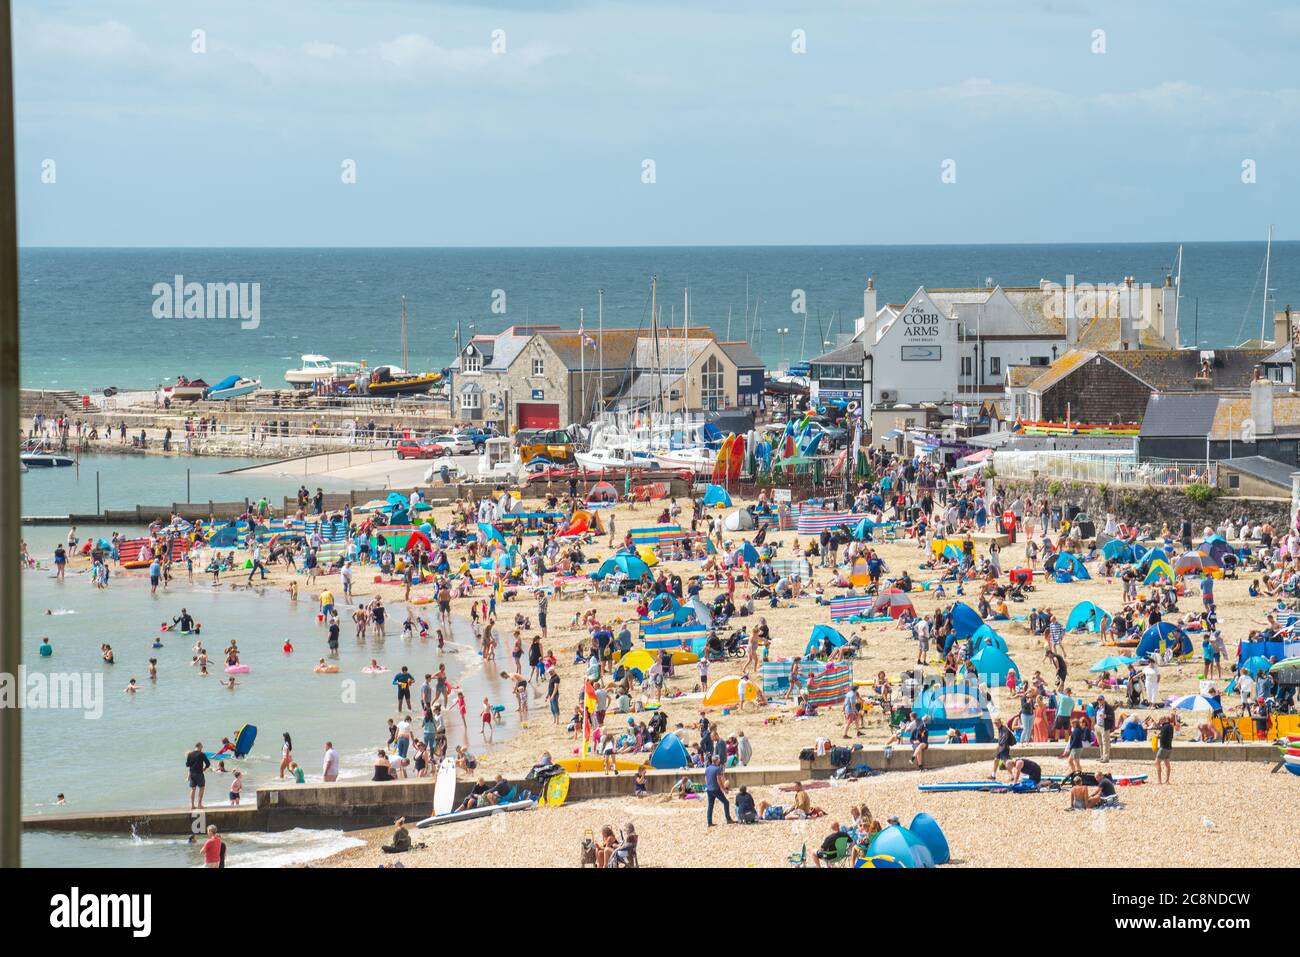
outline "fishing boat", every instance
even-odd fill
[[[261,386],[261,380],[232,375],[223,379],[205,391],[204,398],[210,401],[220,401],[249,395],[259,390]]]
[[[202,378],[192,379],[180,376],[175,385],[164,392],[174,401],[196,401],[203,398],[209,386]]]
[[[29,441],[20,448],[20,463],[26,470],[32,468],[47,468],[72,466],[75,461],[72,456],[51,451],[43,442],[33,442]]]
[[[399,367],[384,365],[373,368],[368,377],[360,374],[348,389],[348,393],[378,397],[424,394],[443,381],[442,373],[409,373]]]
[[[334,361],[323,355],[315,354],[301,355],[301,367],[287,370],[284,377],[287,382],[298,385],[312,385],[319,381],[324,381],[357,374],[362,368],[362,364],[354,362]]]

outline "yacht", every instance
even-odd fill
[[[658,459],[650,452],[635,448],[627,444],[605,444],[584,452],[575,452],[574,456],[578,465],[586,469],[598,470],[603,469],[655,469],[660,467]]]
[[[311,385],[319,381],[325,381],[356,374],[362,367],[361,363],[349,362],[336,362],[323,355],[309,354],[301,356],[301,367],[285,371],[285,381],[297,385]]]
[[[232,375],[221,380],[205,391],[204,398],[209,401],[217,401],[246,396],[255,392],[261,388],[261,380]]]

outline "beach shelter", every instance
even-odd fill
[[[991,627],[986,623],[980,626],[972,635],[973,650],[977,652],[984,647],[992,647],[1004,652],[1008,651],[1006,641]]]
[[[1008,673],[1014,673],[1019,678],[1019,671],[1013,660],[1004,651],[991,647],[985,647],[974,655],[971,661],[976,673],[989,685],[1001,685],[1005,684]]]
[[[742,563],[749,566],[755,566],[759,563],[760,557],[755,547],[749,542],[744,542],[741,546],[734,550],[731,556],[733,562],[738,563]]]
[[[1133,547],[1121,539],[1110,539],[1102,548],[1102,554],[1104,558],[1124,563],[1132,562],[1135,556]]]
[[[652,753],[649,762],[652,767],[658,769],[677,769],[689,767],[690,763],[686,749],[680,738],[675,734],[667,734],[660,741]]]
[[[805,656],[819,652],[825,639],[829,639],[832,648],[837,648],[845,644],[846,640],[840,632],[829,625],[820,624],[814,626],[811,632],[809,641],[805,649]]]
[[[735,705],[739,702],[739,690],[740,676],[733,675],[718,679],[711,685],[704,696],[703,703],[706,707],[715,707]],[[755,682],[751,680],[747,685],[746,694],[746,701],[757,700],[757,687]]]
[[[737,509],[724,516],[724,528],[729,531],[741,531],[752,530],[755,526],[753,514],[747,509]]]
[[[1222,710],[1219,699],[1197,694],[1191,694],[1174,699],[1169,704],[1169,708],[1179,710],[1206,711],[1212,712]]]
[[[1098,632],[1104,629],[1112,618],[1109,614],[1091,601],[1084,601],[1079,603],[1071,610],[1065,626],[1067,631],[1085,628],[1091,632]]]
[[[953,634],[960,639],[971,638],[978,629],[984,625],[984,621],[975,610],[965,603],[959,601],[954,604],[951,614],[953,626]]]
[[[601,481],[595,484],[586,497],[587,503],[591,505],[604,505],[613,504],[618,501],[618,492],[610,482]]]
[[[649,546],[643,546],[637,549],[637,554],[648,567],[653,567],[658,564],[659,560],[655,550]]]
[[[1088,580],[1091,577],[1081,559],[1076,555],[1066,552],[1059,552],[1056,557],[1051,568],[1059,581]]]
[[[637,668],[644,676],[654,664],[656,660],[654,656],[644,649],[635,649],[622,656],[619,660],[619,664],[627,668]]]
[[[1267,657],[1256,655],[1242,662],[1239,669],[1245,669],[1247,673],[1253,676],[1257,676],[1263,673],[1267,673],[1272,667],[1272,663]]]
[[[712,626],[713,620],[713,610],[698,598],[692,598],[689,603],[689,607],[694,613],[698,622],[706,627]]]
[[[935,819],[927,813],[921,812],[916,814],[909,825],[908,830],[922,841],[930,852],[935,864],[940,865],[948,863],[950,859],[950,849],[946,838]]]
[[[863,558],[858,558],[853,563],[848,575],[848,579],[851,585],[857,587],[864,587],[870,584],[870,573],[867,561]]]
[[[908,594],[899,589],[887,589],[877,595],[868,612],[869,617],[887,616],[895,619],[907,614],[915,616],[915,609]]]
[[[1144,632],[1134,653],[1139,657],[1160,654],[1163,649],[1172,649],[1173,656],[1178,657],[1192,653],[1192,644],[1185,632],[1168,622],[1161,621],[1150,627]]]
[[[1213,560],[1208,554],[1196,551],[1190,551],[1178,556],[1173,566],[1175,576],[1179,577],[1190,574],[1196,575],[1202,574],[1217,578],[1223,575],[1222,565]]]
[[[932,853],[922,839],[900,825],[890,825],[882,830],[873,837],[868,848],[869,855],[886,855],[894,858],[906,868],[933,868],[935,863]]]
[[[711,484],[706,487],[703,503],[706,507],[732,507],[732,500],[726,489],[719,485]]]
[[[616,571],[621,571],[631,579],[636,580],[650,571],[645,562],[636,556],[621,554],[608,559],[601,565],[599,570],[589,576],[598,580]]]
[[[665,591],[658,594],[650,601],[648,608],[652,615],[658,612],[666,610],[671,611],[678,607],[678,602],[673,594]]]
[[[1147,585],[1163,579],[1172,583],[1174,579],[1174,573],[1168,562],[1161,559],[1156,559],[1151,563],[1142,584]]]
[[[1225,556],[1233,552],[1232,546],[1221,536],[1216,534],[1209,537],[1198,547],[1198,551],[1208,554],[1217,565],[1222,565]]]

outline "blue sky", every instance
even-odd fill
[[[1271,221],[1285,240],[1300,208],[1294,180],[1300,148],[1300,86],[1292,61],[1300,42],[1300,7],[1263,1],[1248,6],[1008,0],[778,3],[761,0],[423,2],[174,0],[16,0],[14,18],[21,241],[27,245],[246,246],[780,244],[1258,240]],[[356,183],[342,183],[343,161],[356,161]],[[205,30],[206,53],[192,52],[194,30]],[[1256,163],[1256,183],[1242,183],[1244,160]],[[944,161],[955,161],[956,182],[940,180]],[[656,183],[641,182],[646,159],[654,160]],[[42,183],[44,161],[54,160],[55,183]],[[490,48],[496,30],[505,31],[505,53]],[[796,29],[806,37],[806,53],[792,52]],[[1094,53],[1096,30],[1105,30],[1105,53]]]

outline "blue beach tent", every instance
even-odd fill
[[[810,638],[805,650],[804,654],[808,655],[820,650],[824,639],[829,639],[832,648],[837,648],[845,644],[846,640],[842,634],[829,625],[820,624],[813,627]]]
[[[688,755],[684,745],[677,734],[668,734],[663,737],[651,755],[649,763],[654,769],[676,769],[689,767],[690,763]]]
[[[717,485],[710,484],[706,490],[703,503],[706,507],[711,506],[732,507],[732,500],[726,489]]]
[[[649,573],[649,569],[645,562],[638,557],[627,555],[616,555],[603,563],[597,572],[591,573],[590,577],[598,580],[616,571],[620,571],[626,574],[630,579],[638,580],[644,575]]]
[[[1091,601],[1084,601],[1079,603],[1071,610],[1065,626],[1067,631],[1072,631],[1085,626],[1087,630],[1094,633],[1102,630],[1111,621],[1111,615]]]
[[[1162,640],[1167,649],[1171,648],[1175,657],[1191,654],[1192,644],[1186,633],[1169,622],[1161,621],[1150,627],[1144,632],[1135,653],[1139,658],[1160,653]]]

